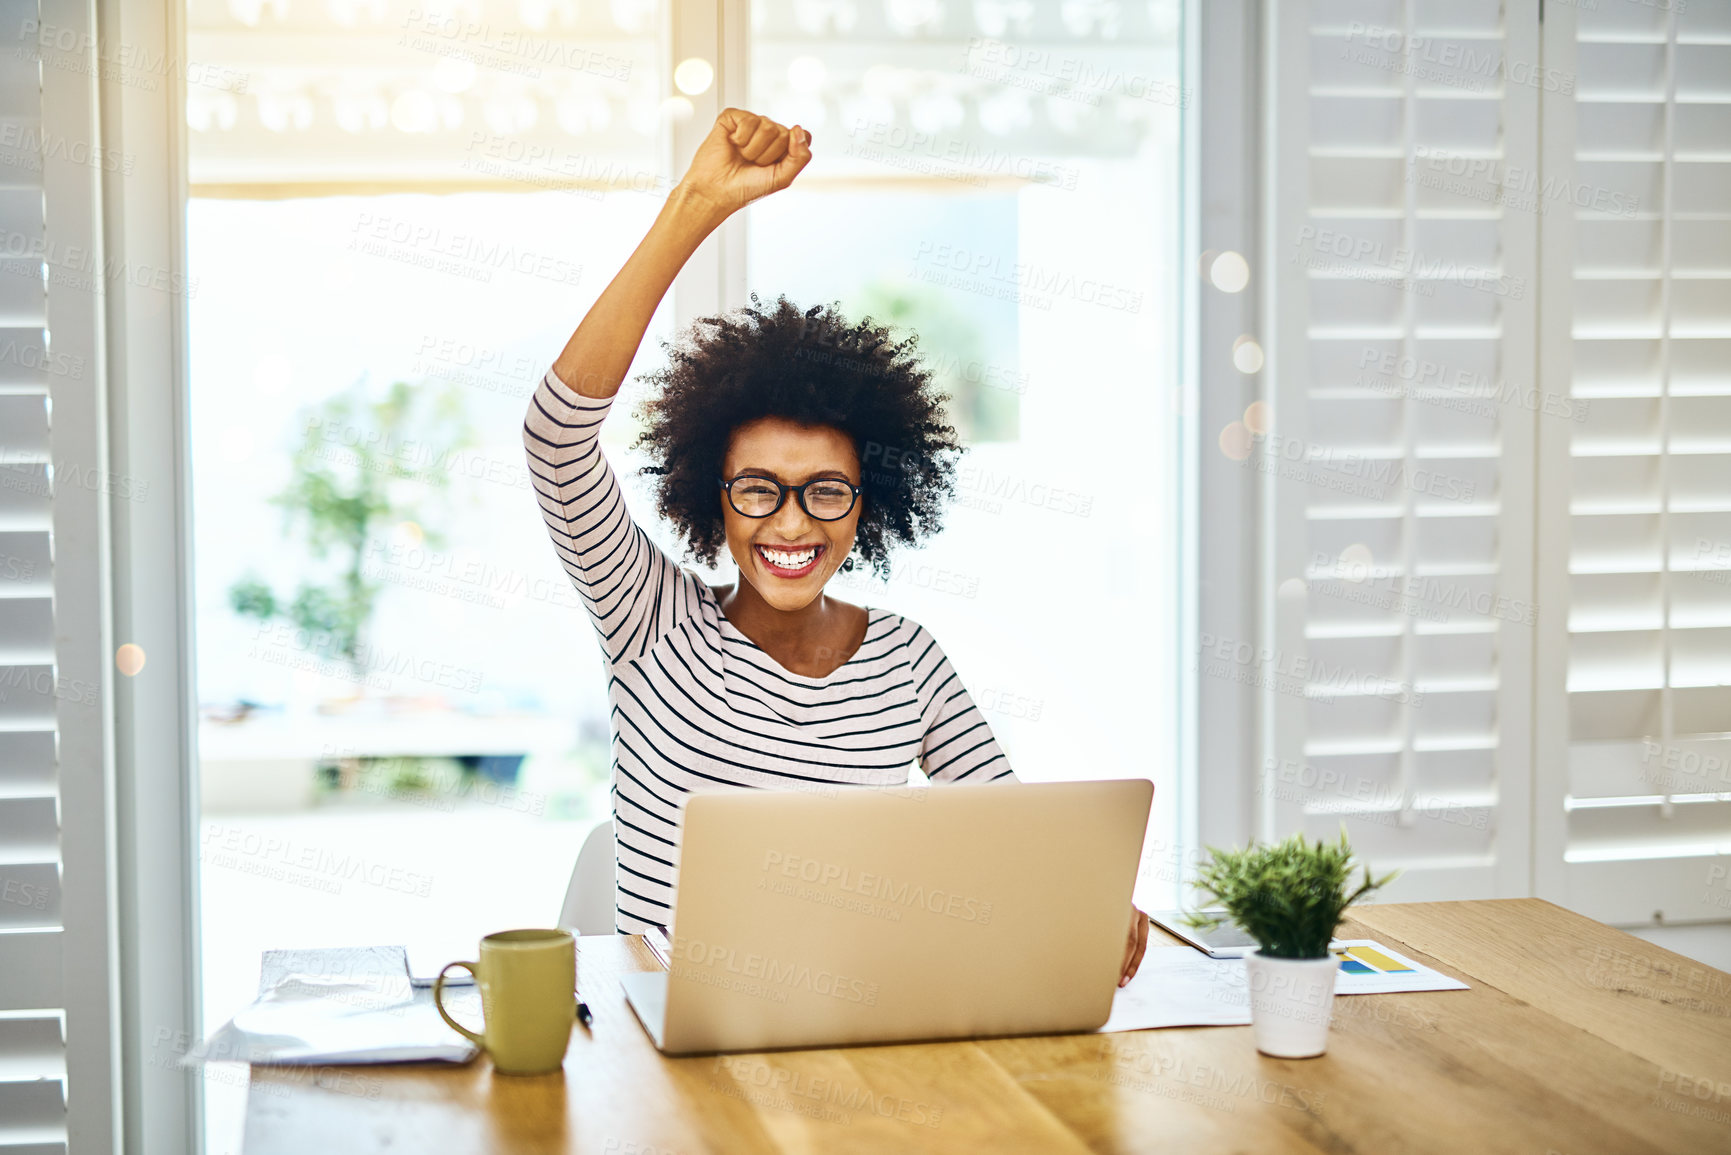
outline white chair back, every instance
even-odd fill
[[[596,825],[585,838],[569,883],[557,926],[573,930],[577,935],[606,935],[615,933],[615,865],[614,822],[609,818]]]

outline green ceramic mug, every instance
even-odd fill
[[[574,936],[568,931],[552,929],[519,929],[488,934],[480,941],[478,961],[455,961],[443,967],[433,987],[434,1005],[448,1024],[488,1052],[497,1072],[508,1074],[546,1074],[561,1069],[576,1013],[576,956]],[[457,1023],[443,1007],[442,994],[446,973],[457,966],[469,970],[480,990],[484,1030],[478,1034]]]

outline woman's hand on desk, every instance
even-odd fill
[[[1132,912],[1119,987],[1125,986],[1136,973],[1143,958],[1147,947],[1149,932],[1149,917],[1132,904]]]

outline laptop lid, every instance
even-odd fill
[[[1131,896],[1153,791],[1147,779],[882,790],[707,792],[692,797],[684,809],[676,917],[660,1047],[673,1054],[1092,1030],[1109,1016],[1128,926]]]

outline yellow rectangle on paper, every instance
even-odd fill
[[[1346,954],[1377,970],[1385,972],[1412,972],[1413,968],[1392,959],[1378,951],[1366,946],[1354,946],[1347,949]]]

